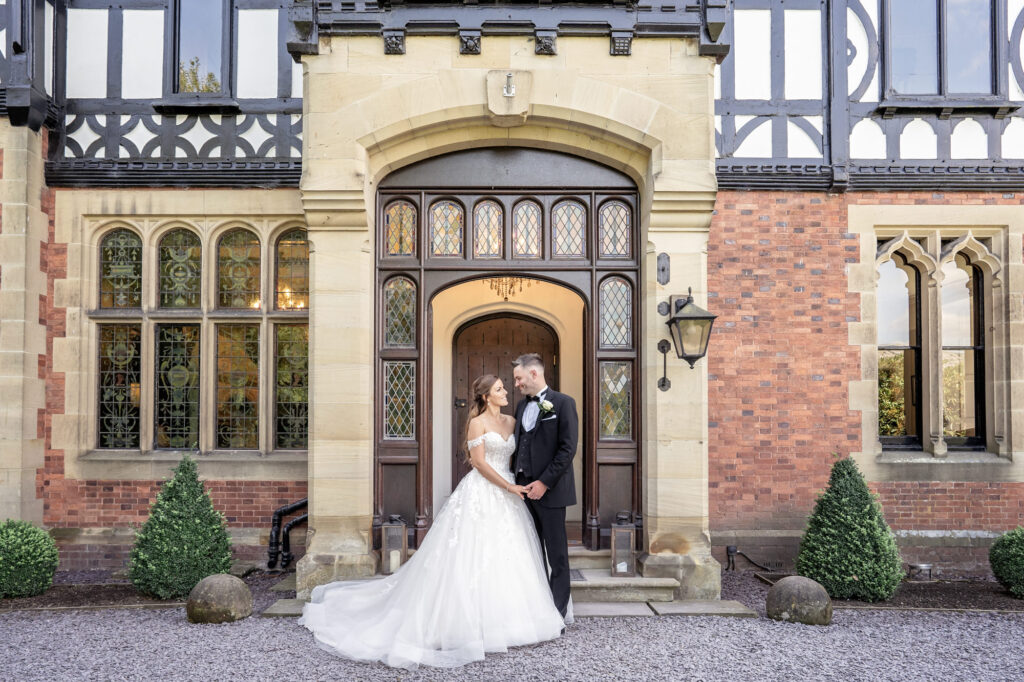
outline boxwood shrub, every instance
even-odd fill
[[[886,600],[895,592],[903,576],[902,562],[894,537],[884,519],[880,505],[868,489],[862,475],[852,459],[840,459],[834,464],[827,488],[818,499],[801,542],[796,564],[797,572],[822,584],[831,597],[839,599],[853,599],[872,602]]]
[[[59,559],[58,550],[52,537],[44,530],[24,521],[8,520],[0,525],[0,598],[10,598],[34,596],[43,593],[51,586]]]
[[[999,582],[1012,594],[1017,598],[1024,599],[1024,526],[1019,526],[1003,535],[994,542],[990,549],[989,556],[990,563],[993,573]]]

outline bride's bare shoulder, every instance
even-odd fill
[[[470,420],[468,427],[468,432],[467,434],[470,439],[474,439],[484,434],[486,430],[483,420],[481,416],[476,416]]]

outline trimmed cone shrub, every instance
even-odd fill
[[[0,525],[0,598],[11,598],[35,596],[44,592],[51,586],[59,559],[56,544],[52,537],[44,530],[24,521],[8,520]]]
[[[861,600],[871,602],[885,600],[893,595],[903,576],[902,561],[893,535],[884,520],[880,505],[871,493],[854,461],[850,459],[840,459],[833,467],[827,488],[818,499],[801,542],[796,564],[797,573],[821,583],[832,598]]]
[[[177,467],[171,480],[164,484],[150,510],[150,516],[138,533],[130,555],[129,576],[132,583],[141,592],[163,599],[180,598],[186,596],[199,581],[210,575],[229,572],[231,564],[230,544],[223,515],[213,507],[212,500],[199,479],[196,462],[186,455]]]
[[[999,582],[1012,594],[1017,598],[1024,599],[1024,526],[1020,526],[1004,534],[994,542],[990,549],[989,555],[990,563],[993,573]]]

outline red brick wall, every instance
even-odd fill
[[[826,484],[834,456],[861,450],[860,414],[848,409],[848,387],[860,374],[859,349],[848,344],[848,322],[860,320],[860,296],[848,294],[846,264],[860,262],[858,239],[847,232],[847,208],[849,204],[1024,205],[1024,195],[996,193],[854,193],[839,195],[804,192],[719,192],[708,248],[709,308],[718,315],[709,356],[709,454],[710,522],[712,530],[802,530],[816,497]],[[1024,522],[1024,483],[991,483],[896,482],[871,483],[894,530],[1006,530]]]

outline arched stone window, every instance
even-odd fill
[[[309,303],[309,246],[305,229],[297,228],[286,232],[277,240],[275,271],[275,287],[276,293],[275,308],[279,310],[301,310],[307,308]]]
[[[417,217],[416,208],[408,201],[400,200],[389,203],[384,212],[384,226],[386,255],[391,256],[415,256],[416,231]]]
[[[943,393],[943,436],[949,446],[984,444],[985,344],[982,283],[983,275],[979,268],[973,264],[965,253],[960,252],[942,265],[941,309],[942,313],[941,341],[942,345],[941,374]]]
[[[218,294],[217,305],[221,308],[250,309],[260,309],[262,305],[260,290],[260,241],[254,233],[245,229],[237,229],[229,232],[221,238],[218,248]]]
[[[463,252],[463,232],[465,220],[464,211],[458,203],[450,200],[440,200],[431,205],[430,216],[431,253],[434,256],[460,256]]]
[[[884,447],[903,446],[921,446],[921,314],[920,274],[899,251],[878,266],[877,305],[878,335],[878,381],[879,437]]]
[[[513,230],[512,237],[514,249],[514,258],[540,258],[542,254],[541,239],[541,208],[535,201],[525,200],[518,203],[515,207],[513,217]]]
[[[555,257],[584,257],[586,253],[586,228],[587,224],[586,209],[579,201],[567,200],[556,204],[552,210],[553,250]]]
[[[183,228],[179,228],[169,232],[162,237],[159,244],[159,307],[164,308],[193,309],[201,306],[202,263],[202,251],[200,238],[193,231]]]
[[[137,308],[141,307],[142,297],[142,239],[134,232],[126,228],[119,228],[107,234],[100,243],[100,308],[120,309]]]
[[[478,258],[500,258],[502,254],[503,215],[501,206],[494,200],[485,200],[478,203],[474,209],[474,256]]]

